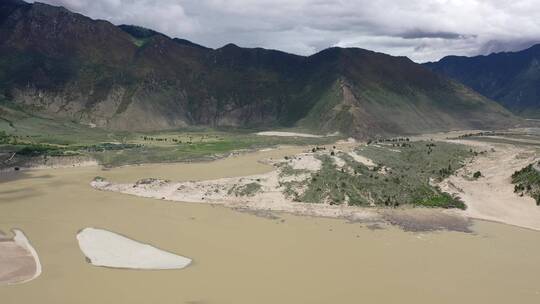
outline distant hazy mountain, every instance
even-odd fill
[[[338,131],[359,137],[393,133],[408,133],[463,128],[493,128],[507,126],[516,122],[516,118],[499,105],[456,82],[434,73],[404,57],[395,57],[361,49],[331,48],[309,57],[299,56],[262,48],[249,49],[230,44],[218,49],[210,49],[182,39],[172,39],[158,32],[135,26],[115,26],[106,21],[94,20],[59,7],[38,3],[30,4],[16,0],[2,0],[0,4],[0,97],[25,106],[30,110],[54,117],[64,117],[108,128],[127,130],[154,130],[196,125],[260,127],[281,127],[298,126],[322,132]]]
[[[482,94],[500,103],[514,112],[524,116],[533,117],[540,117],[540,44],[539,44],[525,50],[517,52],[511,52],[497,53],[486,56],[467,57],[449,56],[433,63],[427,63],[426,66],[437,72],[458,80]]]

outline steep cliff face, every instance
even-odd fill
[[[10,0],[0,3],[0,93],[7,99],[25,105],[29,110],[55,117],[65,117],[107,128],[126,130],[156,130],[196,125],[253,127],[300,126],[323,132],[338,131],[360,137],[391,133],[406,133],[472,127],[500,127],[515,123],[515,118],[498,105],[455,82],[434,73],[404,57],[395,57],[360,49],[331,48],[309,57],[299,56],[273,50],[241,48],[232,44],[213,50],[182,39],[172,39],[158,32],[134,26],[115,26],[105,21],[94,20],[58,7]]]

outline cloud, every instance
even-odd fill
[[[57,0],[45,1],[41,0],[41,2],[59,6],[63,6],[71,10],[88,16],[94,18],[107,20],[115,24],[132,24],[147,27],[164,33],[175,34],[189,33],[195,31],[199,25],[197,19],[189,17],[185,12],[182,4],[174,0],[95,0],[91,1],[83,0]]]
[[[437,38],[453,40],[458,39],[464,39],[468,36],[462,34],[450,32],[439,31],[433,32],[429,32],[419,29],[415,30],[412,30],[405,32],[399,36],[403,38],[408,39],[431,38]]]
[[[394,55],[407,56],[418,62],[438,59],[448,54],[465,55],[485,54],[485,52],[510,50],[540,41],[540,7],[536,0],[410,0],[406,1],[386,0],[91,0],[40,0],[50,4],[59,5],[94,18],[105,19],[117,24],[134,24],[151,28],[174,37],[184,38],[211,47],[219,47],[230,42],[243,46],[273,48],[299,54],[308,55],[330,46],[362,47]]]

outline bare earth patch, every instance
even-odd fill
[[[360,155],[353,151],[352,151],[347,154],[350,156],[356,161],[365,165],[370,168],[372,168],[376,166],[376,163],[372,160],[364,156]]]

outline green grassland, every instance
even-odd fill
[[[455,144],[422,141],[416,142],[381,143],[368,145],[357,149],[357,153],[373,160],[378,166],[370,168],[356,161],[350,156],[344,153],[338,153],[334,155],[345,161],[346,165],[340,168],[336,164],[331,155],[326,154],[318,156],[322,163],[321,171],[312,174],[311,179],[301,182],[295,181],[283,183],[285,194],[297,201],[317,203],[326,201],[332,204],[344,204],[366,206],[392,206],[409,205],[430,207],[457,208],[463,209],[466,207],[460,200],[440,191],[434,184],[448,176],[463,165],[464,160],[473,155],[471,151],[465,146]],[[303,193],[299,194],[296,189],[306,188]],[[291,174],[299,174],[292,171],[282,171]]]
[[[224,156],[234,151],[256,149],[284,144],[291,145],[313,145],[330,143],[336,141],[339,137],[310,138],[259,136],[253,133],[258,130],[226,128],[217,129],[202,127],[194,127],[178,130],[170,130],[158,132],[129,132],[111,131],[79,124],[69,120],[51,119],[26,113],[23,109],[19,109],[0,104],[0,162],[2,166],[8,166],[3,162],[15,153],[15,163],[20,164],[16,159],[41,156],[71,156],[75,155],[88,156],[96,159],[103,165],[109,167],[132,164],[204,160]]]
[[[128,143],[136,143],[135,147],[129,149],[109,150],[91,154],[105,166],[116,166],[130,164],[183,161],[206,160],[226,155],[234,151],[257,149],[283,144],[294,145],[312,145],[328,143],[335,141],[337,137],[323,138],[295,138],[259,136],[241,131],[229,130],[225,132],[217,130],[205,129],[197,132],[169,131],[164,134],[134,134],[132,138],[127,140]],[[140,140],[145,137],[151,136],[161,140]]]

